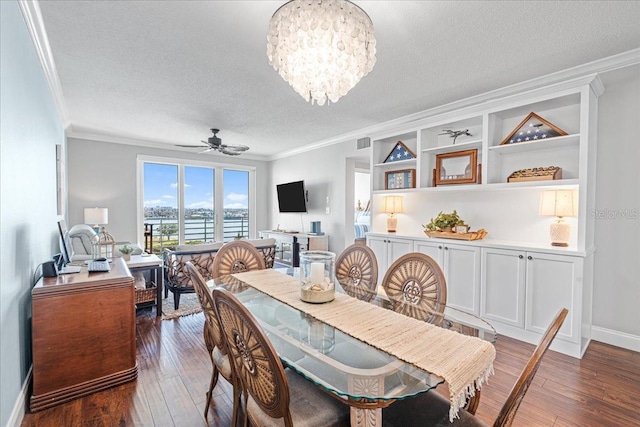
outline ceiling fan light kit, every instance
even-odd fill
[[[275,12],[270,21],[267,39],[267,55],[271,66],[306,100],[314,104],[335,103],[373,69],[376,61],[376,44],[372,21],[361,8],[347,0],[291,0],[282,6]]]

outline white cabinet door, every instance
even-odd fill
[[[387,243],[387,239],[382,237],[374,236],[367,236],[367,245],[372,249],[375,254],[377,260],[378,266],[378,273],[379,281],[381,282],[388,267],[387,260],[387,252],[386,247]]]
[[[526,253],[521,251],[487,248],[483,248],[482,252],[481,295],[480,316],[487,319],[492,320],[522,328],[524,327],[525,293]]]
[[[470,313],[479,314],[479,301],[480,263],[480,248],[462,245],[454,245],[447,243],[425,242],[421,241],[415,243],[417,251],[426,254],[436,261],[444,273],[447,287],[447,305]]]
[[[447,305],[474,314],[479,314],[480,265],[481,257],[481,251],[479,247],[444,244],[444,272],[447,284]]]
[[[367,236],[367,244],[374,252],[376,256],[378,264],[378,279],[381,284],[390,265],[396,260],[402,256],[413,251],[413,240],[393,237]]]
[[[526,329],[540,333],[544,333],[548,325],[561,308],[566,308],[570,311],[558,334],[559,338],[579,343],[580,335],[580,303],[582,299],[582,283],[583,259],[579,257],[540,253],[527,252],[526,284]]]
[[[443,253],[444,244],[440,243],[435,243],[420,241],[415,241],[415,247],[416,251],[427,255],[436,261],[444,272],[443,264],[444,260],[444,251]]]

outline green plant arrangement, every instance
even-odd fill
[[[463,225],[466,223],[459,216],[456,210],[451,213],[444,213],[441,211],[436,218],[431,218],[431,221],[427,224],[423,226],[426,231],[441,231],[446,228],[450,228],[459,225]]]
[[[120,246],[119,251],[124,255],[131,254],[135,249],[132,247],[128,245],[125,245],[121,247]]]

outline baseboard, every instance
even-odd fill
[[[31,381],[32,371],[32,365],[28,372],[19,395],[14,405],[13,409],[9,418],[7,422],[6,427],[20,427],[24,417],[26,410],[28,398],[28,391],[29,385]]]
[[[634,351],[640,352],[640,336],[630,334],[600,327],[592,326],[591,331],[591,339],[597,341],[623,348]]]

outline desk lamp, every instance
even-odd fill
[[[104,225],[108,223],[108,208],[99,208],[84,208],[84,219],[86,224],[93,224],[93,227],[97,234],[97,238],[95,243],[94,254],[95,257],[112,257],[114,252],[115,242],[114,238],[106,231]]]
[[[92,225],[97,234],[100,232],[100,224],[108,224],[108,209],[95,207],[96,208],[84,208],[84,220],[85,224]]]
[[[569,240],[571,229],[570,225],[563,220],[564,217],[576,217],[578,213],[578,196],[576,190],[546,190],[541,193],[539,209],[539,215],[544,216],[555,216],[558,218],[556,223],[551,224],[550,229],[551,245],[556,246],[565,247],[569,246]]]
[[[386,213],[391,214],[387,220],[387,232],[396,232],[397,224],[397,218],[393,215],[396,213],[403,213],[403,200],[402,196],[383,196],[383,202],[382,213]]]

